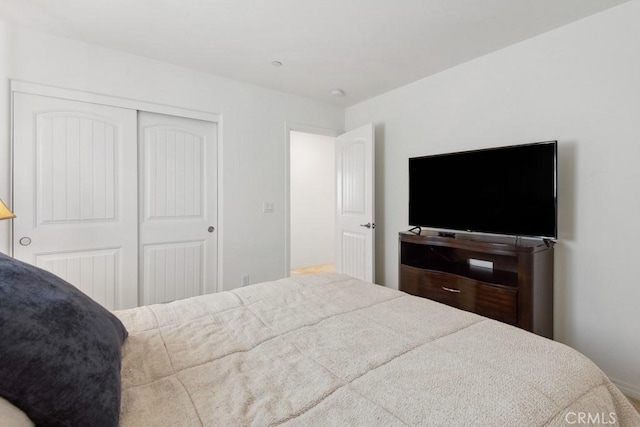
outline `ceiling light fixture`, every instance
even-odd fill
[[[345,93],[342,89],[336,88],[331,90],[331,95],[337,97],[341,97],[345,95]]]

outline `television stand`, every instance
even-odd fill
[[[548,338],[553,338],[553,280],[554,248],[539,239],[518,239],[515,244],[512,238],[506,238],[458,234],[453,238],[441,236],[437,233],[424,231],[419,234],[408,232],[399,232],[399,290],[418,296],[428,298],[439,302],[513,325]]]
[[[449,232],[438,232],[438,236],[441,237],[455,238],[456,234],[457,233]]]

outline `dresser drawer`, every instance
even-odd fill
[[[513,325],[517,324],[517,289],[506,286],[496,285],[449,273],[421,269],[401,264],[400,271],[400,282],[402,286],[400,290],[417,296],[425,297],[457,308],[469,311]]]

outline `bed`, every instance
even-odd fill
[[[168,303],[114,312],[129,333],[122,346],[120,373],[121,391],[119,422],[120,426],[304,426],[359,425],[368,426],[423,425],[542,426],[600,424],[640,427],[640,417],[624,396],[593,362],[569,347],[493,320],[340,274],[330,273],[295,277]],[[0,398],[0,414],[19,418],[21,412]]]

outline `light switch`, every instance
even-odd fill
[[[272,202],[263,202],[263,213],[273,213],[274,211],[274,203]]]

